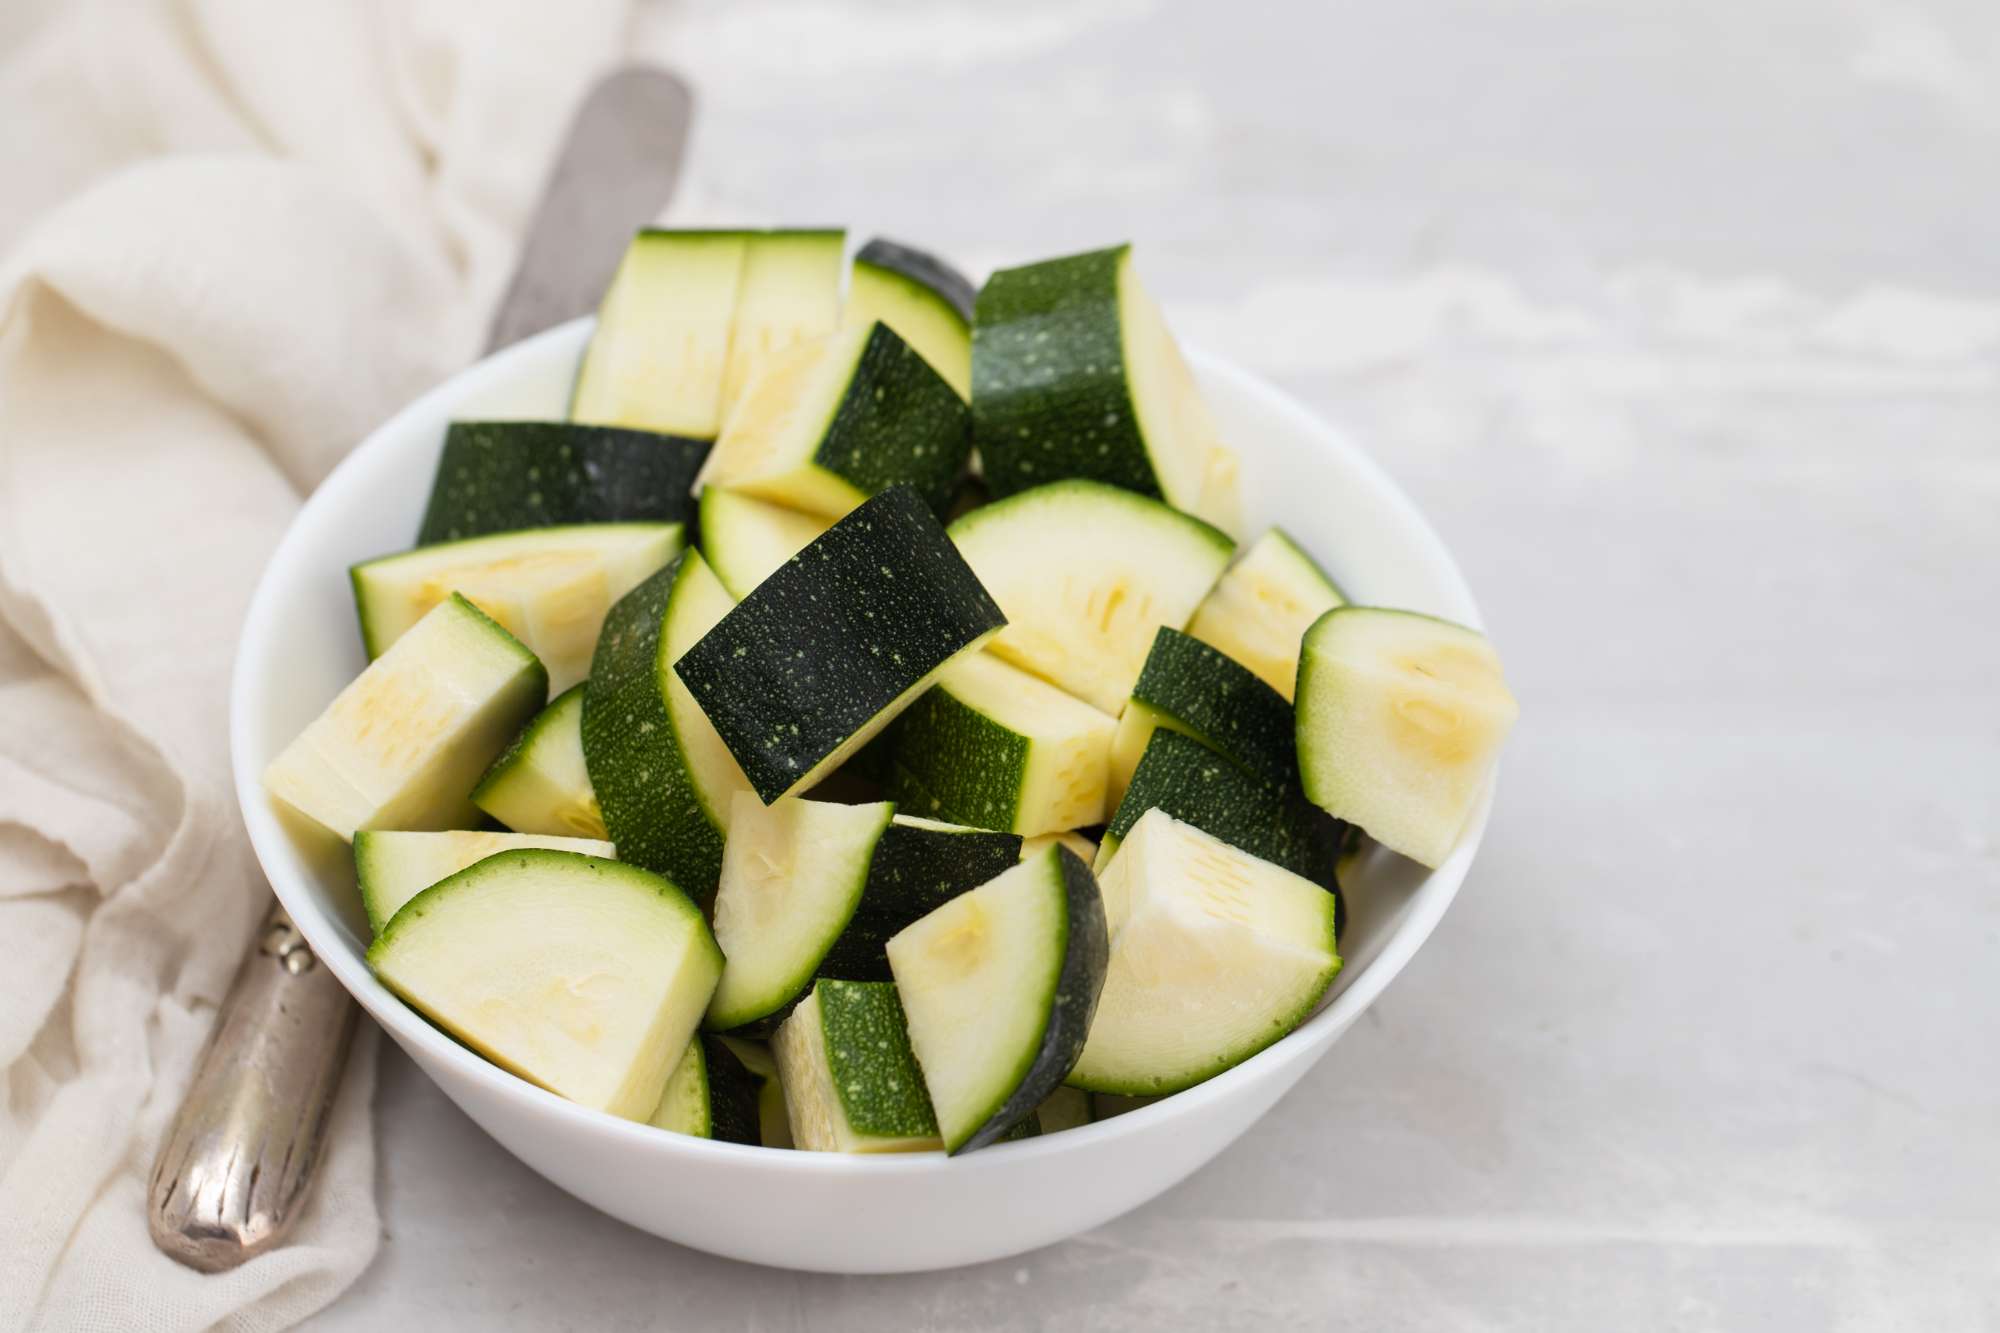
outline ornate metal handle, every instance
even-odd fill
[[[178,1261],[206,1273],[230,1269],[281,1242],[295,1221],[315,1172],[332,1104],[356,1026],[357,1007],[333,975],[321,965],[281,906],[274,905],[255,948],[248,953],[226,997],[183,1104],[154,1164],[149,1201],[149,1226],[156,1245]]]

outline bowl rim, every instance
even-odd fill
[[[261,788],[262,757],[251,753],[253,691],[250,674],[267,658],[282,574],[315,506],[334,503],[376,455],[394,450],[410,419],[434,415],[444,401],[504,385],[551,343],[581,339],[595,318],[586,315],[515,343],[449,376],[381,423],[336,465],[302,505],[269,557],[245,614],[229,685],[230,754],[238,805],[263,875],[315,954],[347,991],[421,1065],[434,1060],[524,1109],[643,1152],[711,1158],[821,1177],[1004,1169],[1009,1163],[1073,1152],[1189,1117],[1298,1061],[1313,1061],[1382,994],[1431,934],[1458,893],[1488,825],[1499,774],[1492,774],[1450,858],[1426,875],[1407,915],[1352,983],[1276,1043],[1202,1083],[1121,1114],[1055,1134],[1002,1143],[957,1158],[940,1151],[862,1155],[774,1149],[677,1134],[574,1103],[486,1060],[418,1016],[380,982],[284,861],[290,838]],[[1194,346],[1183,347],[1188,359],[1202,374],[1221,379],[1365,476],[1395,517],[1435,556],[1447,586],[1476,628],[1484,623],[1450,550],[1408,496],[1364,449],[1287,393],[1247,370]]]

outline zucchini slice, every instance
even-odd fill
[[[701,477],[703,486],[720,485],[797,509],[837,518],[885,487],[899,482],[912,485],[935,512],[944,512],[969,450],[969,413],[963,401],[932,367],[886,324],[849,325],[833,335],[794,347],[772,360],[729,415]]]
[[[1302,797],[1296,784],[1279,785],[1251,775],[1199,741],[1179,731],[1163,728],[1155,731],[1116,812],[1106,828],[1094,866],[1102,874],[1135,824],[1151,809],[1158,808],[1238,848],[1333,890],[1344,831],[1342,824]]]
[[[862,325],[879,319],[901,335],[965,400],[971,397],[971,322],[977,290],[968,278],[937,257],[879,237],[867,243],[856,255],[851,272],[845,319]]]
[[[992,643],[994,653],[1056,684],[1110,716],[1119,713],[1137,680],[1158,628],[1183,625],[1228,563],[1234,544],[1218,529],[1154,500],[1095,481],[1068,480],[1024,491],[965,514],[949,530],[968,563],[996,600],[1010,623]]]
[[[675,1068],[648,1122],[656,1127],[696,1137],[755,1145],[762,1144],[761,1102],[767,1079],[751,1070],[730,1047],[714,1036],[697,1034]]]
[[[794,1146],[802,1150],[853,1153],[926,1151],[941,1148],[936,1119],[911,1047],[896,987],[892,983],[820,980],[779,1029],[771,1045],[783,1087]]]
[[[589,778],[580,738],[584,686],[574,686],[559,695],[529,722],[473,788],[472,801],[481,810],[517,833],[605,840],[608,836],[600,807]]]
[[[714,894],[723,854],[723,839],[735,796],[750,786],[732,755],[670,664],[725,616],[734,604],[698,552],[690,550],[621,599],[607,617],[585,689],[580,733],[588,774],[609,832],[625,860],[660,872],[705,904]]]
[[[714,439],[722,420],[722,393],[748,242],[743,232],[640,230],[628,248],[600,305],[596,328],[580,364],[570,403],[570,418],[583,423],[630,427],[703,439]]]
[[[454,592],[464,595],[537,654],[548,671],[552,688],[560,693],[585,677],[601,624],[612,603],[672,559],[684,544],[684,530],[679,523],[618,523],[539,528],[429,546],[355,565],[349,571],[366,649],[371,658],[382,654],[429,610]]]
[[[440,829],[476,825],[480,816],[466,796],[479,774],[546,697],[547,676],[540,662],[515,638],[461,596],[450,594],[385,653],[378,657],[266,768],[262,781],[271,794],[348,840],[360,828]]]
[[[897,932],[959,894],[995,878],[1020,860],[1021,838],[1014,834],[977,829],[899,814],[894,817],[876,845],[863,894],[851,920],[819,965],[820,976],[857,980],[887,981],[892,978],[884,946]]]
[[[1001,497],[1067,476],[1089,478],[1155,497],[1231,532],[1239,523],[1236,460],[1220,437],[1160,312],[1137,280],[1128,245],[995,272],[977,296],[972,352],[974,432],[987,480]]]
[[[421,831],[356,830],[352,841],[359,891],[372,931],[379,936],[400,907],[422,890],[495,853],[531,847],[567,851],[608,860],[616,856],[611,843],[594,839],[466,830]]]
[[[1005,620],[914,489],[894,485],[855,509],[764,581],[674,662],[674,669],[766,803],[816,784],[894,719],[956,655],[975,651]],[[626,847],[614,822],[613,839]]]
[[[1101,1093],[1150,1096],[1184,1089],[1234,1066],[1289,1032],[1310,1013],[1341,967],[1335,936],[1336,897],[1318,886],[1154,809],[1133,827],[1119,856],[1104,873],[1103,894],[1112,929],[1109,970],[1088,1040],[1067,1081],[1073,1086]]]
[[[910,1042],[925,1077],[947,1152],[970,1151],[1002,1138],[1062,1083],[1082,1048],[1104,981],[1108,952],[1105,906],[1089,869],[1067,849],[1057,847],[946,903],[890,939],[886,951],[907,1018]]]
[[[890,797],[936,818],[1031,836],[1097,823],[1105,817],[1110,744],[1117,724],[1108,716],[987,652],[963,657],[940,672],[936,683],[902,715],[891,731],[892,761],[886,786]]]
[[[368,962],[385,984],[433,1022],[496,1064],[572,1101],[625,1118],[643,1120],[656,1109],[674,1065],[685,1050],[722,970],[722,957],[698,908],[668,881],[637,867],[562,851],[526,848],[489,857],[420,893],[401,908],[368,951]]]
[[[1479,632],[1414,612],[1343,606],[1327,613],[1306,633],[1299,673],[1296,737],[1305,794],[1327,812],[1353,822],[1384,845],[1433,869],[1450,855],[1519,712],[1490,643]]]
[[[1186,632],[1208,643],[1252,670],[1289,703],[1293,697],[1302,636],[1324,612],[1347,602],[1339,586],[1283,531],[1274,527],[1258,538],[1225,574],[1199,606]]]
[[[746,236],[742,272],[730,331],[728,355],[723,377],[721,422],[725,424],[746,388],[772,359],[793,344],[832,333],[840,321],[845,232],[839,229],[763,231]]]
[[[789,797],[765,806],[747,790],[736,795],[713,911],[716,938],[728,961],[705,1020],[711,1030],[737,1029],[784,1013],[811,985],[823,958],[850,923],[869,880],[871,860],[895,809],[890,803],[847,805]]]
[[[650,521],[689,524],[694,519],[691,485],[710,448],[707,441],[635,430],[542,421],[460,421],[449,424],[417,544],[428,545],[535,527]]]
[[[708,485],[702,490],[699,504],[701,548],[708,563],[732,597],[741,600],[764,579],[831,526],[830,518],[789,509],[720,485]]]
[[[1278,785],[1293,785],[1297,772],[1293,711],[1289,703],[1250,670],[1204,642],[1169,627],[1161,627],[1119,722],[1111,747],[1110,786],[1115,809],[1155,730],[1163,726],[1191,735],[1256,776]]]

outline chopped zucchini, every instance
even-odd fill
[[[723,839],[735,796],[750,785],[729,750],[672,668],[672,663],[728,613],[734,603],[697,551],[689,551],[620,600],[605,621],[584,693],[581,738],[589,776],[607,827],[625,860],[663,873],[705,905],[713,897],[722,859]]]
[[[700,545],[706,560],[733,598],[741,600],[763,580],[831,526],[831,521],[823,516],[800,512],[718,485],[704,487],[700,499]]]
[[[849,325],[833,335],[797,345],[770,362],[727,419],[702,475],[702,486],[721,485],[797,509],[836,518],[890,484],[910,483],[936,513],[947,507],[969,450],[969,414],[963,401],[926,361],[885,324]]]
[[[1087,864],[1093,863],[1098,853],[1098,845],[1075,830],[1030,836],[1022,840],[1021,859],[1029,859],[1054,845],[1060,845],[1068,848]]]
[[[1191,735],[1247,771],[1274,784],[1292,785],[1297,773],[1293,712],[1288,702],[1244,666],[1200,640],[1163,625],[1158,633],[1121,718],[1111,747],[1110,780],[1112,807],[1122,795],[1155,729],[1163,726]]]
[[[891,731],[892,763],[886,786],[891,797],[937,818],[1032,836],[1100,822],[1105,816],[1109,749],[1116,724],[1110,717],[987,652],[964,656],[939,673],[937,682],[903,714]]]
[[[540,662],[519,641],[462,597],[452,593],[364,670],[267,768],[262,778],[267,791],[347,840],[360,828],[441,829],[474,825],[480,816],[466,796],[480,772],[546,697],[547,676]]]
[[[585,677],[599,630],[612,603],[665,564],[684,546],[684,529],[678,523],[619,523],[538,528],[434,545],[357,564],[349,572],[368,656],[378,657],[427,612],[454,592],[467,597],[541,658],[555,692],[565,690]]]
[[[845,319],[853,323],[884,322],[905,338],[963,399],[971,398],[971,322],[976,290],[968,278],[933,255],[886,240],[874,239],[856,253],[851,274]]]
[[[1118,857],[1104,873],[1103,892],[1112,938],[1107,978],[1087,1042],[1068,1078],[1070,1085],[1102,1093],[1145,1095],[1179,1091],[1232,1067],[1288,1033],[1311,1012],[1341,966],[1335,935],[1335,897],[1317,885],[1245,853],[1156,808],[1133,826]]]
[[[606,859],[616,857],[611,843],[594,839],[466,830],[435,831],[356,830],[353,841],[358,890],[372,931],[379,935],[402,905],[426,888],[487,857],[503,851],[532,847],[553,849]]]
[[[493,855],[420,893],[401,908],[368,951],[368,962],[386,985],[433,1022],[496,1064],[572,1101],[625,1118],[643,1120],[654,1111],[721,973],[722,957],[698,908],[671,883],[638,867],[561,851],[529,848]]]
[[[1278,785],[1250,775],[1189,735],[1164,728],[1155,731],[1101,842],[1095,866],[1103,874],[1127,834],[1148,810],[1157,808],[1263,860],[1269,861],[1331,890],[1337,887],[1335,876],[1344,831],[1342,825],[1302,797],[1295,784]]]
[[[1451,854],[1519,711],[1490,643],[1477,631],[1413,612],[1342,606],[1321,617],[1306,635],[1299,672],[1297,743],[1305,794],[1326,811],[1361,826],[1373,839],[1427,866],[1437,867]]]
[[[897,814],[876,845],[864,892],[851,920],[820,963],[819,975],[842,979],[887,981],[892,978],[884,945],[894,934],[951,898],[996,877],[1021,859],[1019,836]]]
[[[582,752],[581,725],[584,686],[576,685],[560,694],[529,722],[473,788],[472,802],[514,832],[604,840],[608,835]]]
[[[891,804],[846,805],[787,797],[765,806],[748,791],[737,793],[713,913],[716,938],[728,961],[705,1020],[711,1030],[737,1029],[782,1015],[811,985],[823,959],[847,926],[862,898],[876,847],[894,811]]]
[[[779,1029],[772,1045],[785,1095],[794,1146],[802,1150],[856,1153],[925,1151],[942,1147],[930,1100],[909,1043],[903,1012],[893,983],[823,980],[803,999]]]
[[[937,671],[959,654],[975,651],[1005,620],[914,489],[896,485],[865,502],[771,575],[674,662],[674,669],[765,802],[808,788],[837,768],[929,686]],[[614,822],[613,838],[626,847]]]
[[[1105,906],[1089,869],[1067,849],[1057,847],[944,904],[891,938],[886,951],[907,1018],[910,1042],[925,1079],[947,1151],[974,1150],[1003,1137],[1062,1083],[1082,1048],[1104,979],[1108,950]]]
[[[1289,702],[1293,697],[1302,636],[1319,616],[1347,601],[1339,586],[1281,529],[1272,528],[1255,541],[1208,594],[1187,626],[1187,633],[1207,642],[1250,669]]]
[[[722,424],[723,388],[744,265],[746,238],[744,232],[646,230],[635,235],[602,301],[596,327],[579,368],[569,409],[573,421],[629,427],[712,440]]]
[[[1229,532],[1240,522],[1236,459],[1220,438],[1184,360],[1153,301],[1136,279],[1129,247],[1122,246],[995,272],[977,296],[972,349],[974,433],[987,480],[1001,497],[1064,477],[1086,477],[1157,498]]]
[[[999,604],[1009,623],[991,645],[994,653],[1050,681],[1112,716],[1118,714],[1138,677],[1158,628],[1182,626],[1227,564],[1234,545],[1220,530],[1154,500],[1095,481],[1069,480],[1024,491],[967,513],[949,529],[965,559]]]
[[[653,1126],[692,1136],[755,1145],[762,1143],[761,1100],[768,1080],[752,1070],[723,1040],[703,1033],[690,1041],[649,1120]]]
[[[422,546],[529,528],[647,521],[692,524],[692,483],[711,446],[707,441],[621,428],[542,421],[456,421],[449,425],[417,541]]]
[[[832,333],[840,321],[845,232],[839,229],[764,231],[747,236],[722,388],[722,427],[746,389],[773,358],[794,344]]]

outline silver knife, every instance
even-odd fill
[[[149,1192],[149,1228],[156,1245],[169,1256],[204,1273],[228,1270],[283,1242],[300,1213],[322,1156],[329,1116],[356,1025],[358,1008],[329,970],[321,967],[283,908],[274,904],[226,997],[179,1111],[155,1161]],[[652,221],[668,202],[681,172],[693,100],[685,83],[661,70],[634,66],[609,74],[596,84],[578,109],[541,197],[509,288],[490,324],[489,352],[594,309],[635,229]]]

